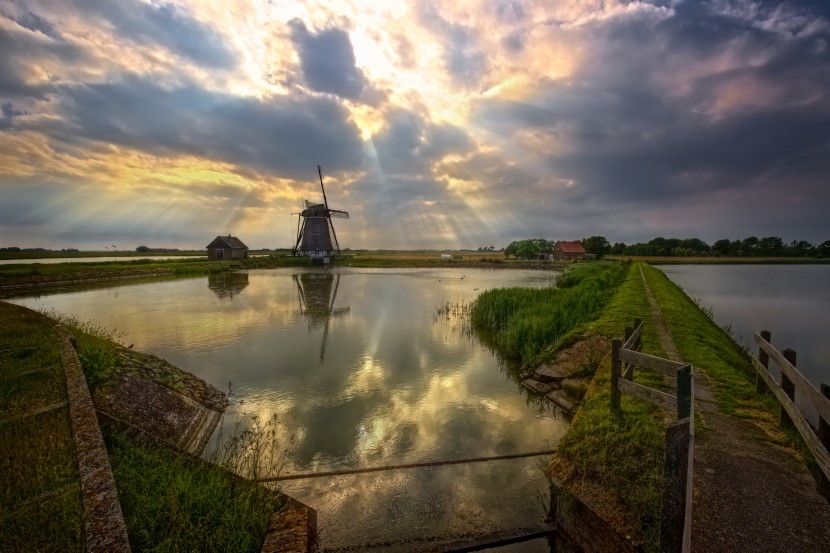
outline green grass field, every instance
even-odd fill
[[[76,461],[67,406],[60,406],[38,413],[37,411],[66,401],[65,377],[56,343],[57,334],[48,319],[23,308],[0,302],[0,451],[0,551],[82,551],[84,547],[82,511]]]

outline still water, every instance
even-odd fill
[[[830,265],[664,265],[659,267],[674,282],[682,287],[690,297],[699,299],[702,305],[712,309],[715,321],[721,325],[730,325],[739,340],[750,346],[753,353],[757,352],[752,335],[766,329],[771,331],[773,344],[780,350],[788,347],[797,351],[797,364],[802,373],[817,386],[822,382],[830,383],[830,342],[827,338],[830,325]]]
[[[201,256],[161,255],[126,256],[79,257],[23,259],[12,259],[0,260],[0,265],[23,264],[48,264],[71,263],[93,263],[112,262],[116,261],[123,262],[141,260],[168,260],[179,259],[183,260],[198,259],[207,260],[206,254]]]
[[[556,412],[528,400],[489,350],[470,333],[464,315],[440,309],[448,304],[464,305],[486,289],[508,286],[553,286],[555,273],[544,271],[488,270],[381,270],[340,268],[327,270],[287,269],[245,272],[49,293],[13,299],[15,303],[73,314],[121,331],[123,342],[168,360],[225,390],[230,382],[241,416],[277,417],[277,441],[285,452],[283,474],[303,473],[521,453],[554,448],[568,426]],[[406,540],[463,535],[531,525],[542,520],[549,490],[541,469],[544,458],[523,459],[284,482],[283,490],[318,510],[321,546],[332,549],[387,543],[387,550],[407,550]],[[548,551],[544,540],[515,546],[513,551]],[[227,416],[223,432],[228,433],[236,415]]]

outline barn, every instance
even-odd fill
[[[578,241],[558,241],[554,246],[553,255],[554,259],[560,261],[569,261],[586,259],[588,255],[582,244]]]
[[[218,236],[207,246],[208,260],[223,260],[246,259],[248,256],[248,248],[240,239],[230,235],[224,236]]]

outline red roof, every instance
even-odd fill
[[[582,244],[578,241],[560,241],[556,244],[562,252],[571,253],[587,253],[585,249]]]

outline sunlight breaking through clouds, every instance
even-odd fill
[[[757,4],[743,0],[693,1],[464,1],[452,3],[401,0],[371,6],[347,1],[298,3],[80,0],[73,2],[0,0],[0,182],[3,243],[26,247],[95,247],[112,232],[127,246],[202,247],[212,235],[231,230],[253,247],[289,247],[290,214],[303,198],[317,198],[315,165],[322,165],[336,204],[354,216],[338,233],[342,245],[353,248],[471,248],[529,237],[570,238],[598,234],[625,241],[686,232],[708,240],[728,234],[773,233],[789,238],[824,240],[827,228],[822,207],[830,201],[826,180],[830,169],[830,13],[814,1]],[[722,197],[716,222],[702,206]]]

